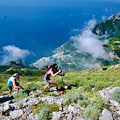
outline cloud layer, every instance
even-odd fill
[[[73,37],[72,35],[72,40],[73,38],[75,42],[74,45],[79,51],[84,52],[91,54],[94,59],[101,58],[106,59],[104,60],[108,60],[109,58],[109,56],[103,48],[102,43],[99,39],[100,38],[96,35],[92,33],[91,29],[95,26],[96,22],[96,20],[94,19],[92,20],[90,20],[85,27],[82,33],[78,35]],[[107,42],[107,41],[108,40],[104,41]]]
[[[17,47],[13,45],[7,45],[9,46],[4,46],[3,49],[2,53],[4,54],[2,57],[1,65],[2,63],[3,65],[7,64],[11,61],[15,61],[19,59],[24,60],[26,56],[27,57],[30,53],[30,51],[29,50],[25,50]]]

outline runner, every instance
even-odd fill
[[[56,75],[59,75],[59,73],[61,73],[63,71],[60,69],[57,71],[58,65],[55,63],[55,64],[51,65],[49,67],[44,77],[44,79],[46,83],[49,83],[45,87],[42,92],[44,92],[51,84],[54,84],[55,86],[55,87],[59,93],[63,93],[63,91],[59,91],[57,83],[51,80],[50,77],[52,76],[52,77],[55,77]],[[57,72],[56,72],[57,71]]]

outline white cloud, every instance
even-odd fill
[[[25,50],[17,47],[13,45],[7,45],[9,46],[4,46],[3,49],[2,53],[4,53],[3,57],[2,55],[2,60],[1,64],[7,64],[11,61],[14,61],[19,59],[24,60],[26,56],[27,57],[30,53],[30,51],[29,50]]]
[[[71,34],[75,35],[81,32],[81,29],[77,28],[78,29],[74,29],[70,31],[70,35]]]
[[[97,21],[95,20],[97,19],[91,19],[93,20],[89,20],[88,22],[85,22],[86,25],[83,30],[85,30],[94,28],[94,26],[95,26]],[[94,15],[93,18],[95,17]]]
[[[102,58],[106,60],[110,59],[109,58],[109,57],[105,50],[103,49],[102,42],[100,41],[98,36],[92,33],[91,28],[93,28],[96,23],[96,20],[95,19],[91,20],[90,20],[87,25],[86,27],[85,25],[84,31],[80,34],[76,36],[73,37],[72,35],[72,40],[73,38],[75,42],[74,45],[79,51],[84,52],[91,54],[94,59],[101,58]],[[106,44],[106,41],[105,42]]]

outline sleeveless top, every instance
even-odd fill
[[[12,75],[8,80],[7,85],[10,87],[14,86],[13,85],[12,81],[9,79],[14,78],[15,79]]]
[[[52,67],[51,69],[49,69],[46,73],[44,77],[45,80],[50,80],[51,72],[53,71]]]

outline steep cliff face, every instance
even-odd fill
[[[120,11],[118,14],[113,16],[108,19],[103,21],[103,22],[98,23],[93,30],[93,34],[94,33],[98,35],[104,35],[105,34],[111,36],[109,37],[120,34]]]

